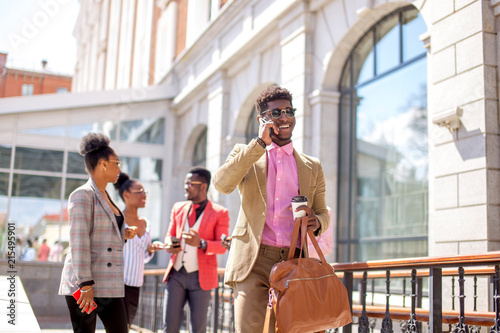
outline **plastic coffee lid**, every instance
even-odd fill
[[[294,196],[291,201],[294,202],[306,202],[308,201],[307,196]]]

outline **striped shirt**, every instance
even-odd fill
[[[147,250],[149,245],[151,244],[151,237],[149,231],[149,221],[146,219],[146,231],[142,237],[137,236],[132,239],[127,240],[124,246],[124,282],[126,286],[141,287],[143,283],[144,264],[150,261],[155,253],[150,255]],[[128,226],[125,222],[125,227],[129,227]]]

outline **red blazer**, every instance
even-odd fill
[[[204,290],[209,290],[217,287],[218,283],[217,267],[218,267],[216,254],[223,254],[227,250],[222,246],[220,238],[222,234],[228,235],[229,223],[229,217],[227,209],[217,204],[213,203],[209,200],[204,211],[198,232],[201,238],[207,242],[207,248],[205,253],[202,249],[198,249],[198,268],[200,287]],[[170,222],[165,239],[165,243],[168,237],[173,236],[180,239],[189,210],[192,204],[191,201],[176,202],[172,209]],[[175,261],[176,255],[171,255],[170,261],[163,278],[163,282],[166,281]]]

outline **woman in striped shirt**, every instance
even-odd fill
[[[132,179],[125,173],[121,173],[118,180],[114,185],[125,204],[124,214],[126,227],[136,227],[137,232],[137,236],[127,241],[124,247],[124,272],[125,294],[124,300],[127,316],[127,320],[129,328],[133,321],[138,307],[140,288],[143,283],[143,278],[144,264],[151,260],[155,252],[163,245],[159,242],[151,243],[151,237],[149,231],[149,223],[146,218],[138,216],[138,208],[145,208],[147,192],[139,181]]]

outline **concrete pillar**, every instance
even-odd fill
[[[340,93],[335,91],[314,91],[309,97],[309,103],[311,110],[311,155],[319,158],[322,165],[326,183],[326,195],[327,205],[331,208],[333,217],[337,216],[337,205],[338,185],[337,180],[338,170],[339,120],[339,113]],[[336,247],[334,246],[332,252],[329,256],[333,261],[336,256]],[[338,229],[333,225],[334,235],[334,239],[336,239],[335,231]],[[336,223],[337,219],[334,218],[332,223]]]
[[[208,109],[207,132],[207,158],[206,167],[213,173],[224,163],[226,156],[225,138],[228,134],[228,117],[226,115],[228,111],[228,80],[225,71],[219,71],[208,81]],[[211,188],[211,196],[214,201],[219,202],[224,205],[219,199],[225,200],[223,195]]]
[[[309,106],[307,102],[307,94],[311,85],[310,83],[312,75],[312,63],[310,60],[313,52],[312,43],[312,37],[310,32],[311,16],[306,3],[302,2],[286,14],[279,22],[281,54],[281,86],[289,89],[293,97],[293,106],[297,108],[296,117],[296,123],[292,138],[296,149],[307,154],[311,153],[310,113]]]
[[[448,10],[434,11],[429,19],[430,49],[428,58],[429,170],[429,255],[447,255],[479,253],[499,249],[499,227],[500,223],[498,186],[500,162],[499,155],[497,80],[496,67],[500,61],[496,58],[495,21],[489,1],[475,1],[466,6],[456,6]],[[452,131],[438,122],[458,107],[464,112],[458,129]],[[431,2],[437,7],[439,1]]]

